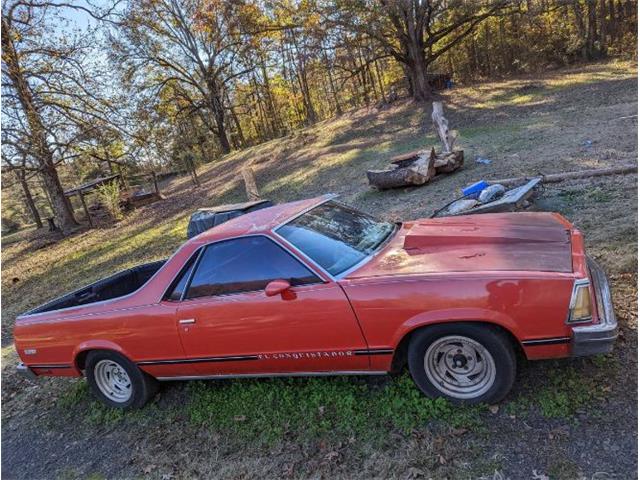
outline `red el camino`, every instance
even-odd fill
[[[30,376],[85,376],[96,396],[112,407],[142,407],[156,391],[158,380],[305,375],[375,375],[398,371],[406,365],[418,387],[426,394],[469,403],[500,401],[509,391],[515,378],[517,353],[531,360],[595,354],[610,351],[618,330],[605,273],[585,254],[582,236],[567,220],[555,213],[509,213],[419,220],[397,224],[380,221],[326,197],[279,205],[241,216],[203,233],[184,244],[169,260],[142,265],[119,273],[18,316],[14,332],[15,344],[22,361],[17,369]]]

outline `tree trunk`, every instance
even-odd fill
[[[243,131],[234,107],[231,102],[229,96],[227,92],[225,92],[225,96],[229,105],[230,112],[236,131],[240,148],[244,148],[246,146],[246,142]]]
[[[63,233],[67,233],[78,225],[70,205],[59,180],[52,153],[48,145],[44,126],[39,112],[33,101],[31,90],[24,76],[13,42],[7,21],[2,17],[2,27],[1,40],[3,52],[3,60],[7,68],[7,74],[11,79],[15,87],[17,96],[24,112],[29,129],[31,142],[34,156],[40,165],[42,176],[45,186],[51,198],[55,216]]]
[[[434,155],[426,151],[420,151],[418,152],[413,152],[407,155],[395,157],[394,161],[395,165],[391,169],[383,170],[371,170],[367,171],[367,175],[370,185],[377,187],[379,189],[385,189],[403,187],[415,185],[422,185],[426,183],[435,176],[436,172]]]
[[[26,174],[24,170],[17,170],[16,175],[21,185],[23,191],[25,202],[31,214],[35,224],[36,224],[37,228],[42,228],[43,226],[41,218],[34,201],[30,189],[26,180]]]
[[[384,86],[381,75],[377,60],[374,60],[374,68],[375,74],[379,87],[380,92],[384,103],[388,103],[388,101],[384,90]]]
[[[212,79],[208,84],[209,92],[209,103],[213,114],[215,125],[213,132],[218,138],[223,155],[231,152],[231,148],[226,131],[226,115],[224,109],[224,105],[220,93]]]
[[[412,42],[413,44],[408,45],[408,49],[410,57],[410,62],[405,70],[410,76],[409,80],[412,87],[411,89],[413,98],[417,101],[427,101],[431,99],[433,94],[427,78],[427,65],[424,52],[417,44]]]
[[[575,24],[580,38],[582,42],[582,46],[581,51],[583,59],[588,60],[587,35],[586,28],[583,16],[583,11],[582,6],[576,2],[572,4],[574,14]]]
[[[275,137],[282,135],[282,123],[280,119],[279,111],[276,109],[272,91],[266,65],[266,61],[261,50],[260,53],[260,67],[264,85],[265,95],[271,123],[271,129]]]
[[[301,52],[293,29],[289,29],[290,37],[296,53],[297,60],[296,65],[297,63],[297,76],[303,99],[303,103],[306,117],[305,122],[307,126],[315,124],[317,121],[317,114],[313,105],[313,104],[308,83],[306,67],[306,60]]]
[[[589,59],[593,59],[595,56],[595,43],[597,35],[596,14],[596,7],[595,0],[591,0],[587,2],[587,22],[588,20],[587,29],[587,39],[586,43],[587,53]]]
[[[606,37],[608,32],[606,18],[606,0],[600,0],[599,5],[598,17],[599,21],[599,49],[601,56],[606,56],[607,50],[607,41]]]
[[[339,117],[343,113],[337,94],[335,83],[333,77],[332,70],[332,66],[329,61],[329,59],[323,44],[323,48],[322,51],[324,59],[324,62],[327,68],[327,74],[330,88],[336,110],[336,113]]]
[[[608,25],[609,40],[612,45],[617,38],[617,30],[615,14],[615,9],[614,0],[609,0],[608,3],[609,16]]]

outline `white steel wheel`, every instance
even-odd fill
[[[126,370],[118,362],[111,360],[100,360],[95,364],[94,371],[94,376],[96,385],[103,395],[112,401],[118,403],[125,403],[131,398],[133,391],[132,382]]]
[[[453,398],[463,400],[477,398],[483,395],[493,386],[496,379],[496,366],[493,356],[482,344],[468,337],[459,335],[451,335],[438,338],[428,347],[424,355],[424,370],[431,384],[444,394]]]

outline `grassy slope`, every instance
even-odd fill
[[[463,170],[422,188],[377,192],[367,186],[364,171],[385,166],[389,156],[435,143],[427,120],[430,109],[401,101],[381,111],[362,109],[290,136],[242,151],[200,169],[201,188],[193,188],[187,178],[174,180],[166,189],[167,199],[134,212],[113,228],[86,231],[47,246],[48,239],[21,235],[2,251],[3,334],[3,373],[6,420],[27,430],[33,426],[24,417],[32,402],[52,413],[45,421],[51,431],[63,431],[70,414],[91,430],[112,430],[134,442],[143,442],[151,452],[166,451],[167,442],[182,440],[171,427],[177,421],[183,434],[201,432],[225,460],[226,467],[211,461],[206,451],[195,450],[183,458],[170,455],[164,460],[153,460],[152,473],[206,474],[284,474],[294,465],[302,465],[293,475],[320,471],[329,474],[352,475],[375,471],[393,475],[422,473],[477,476],[497,470],[518,473],[508,444],[524,441],[515,423],[541,423],[542,432],[571,425],[585,412],[591,422],[608,392],[616,393],[610,404],[626,410],[633,401],[618,385],[635,381],[635,370],[621,364],[635,361],[635,275],[637,256],[636,176],[618,177],[562,185],[547,190],[539,208],[559,210],[584,229],[588,245],[613,276],[618,312],[626,330],[618,353],[601,359],[537,364],[524,370],[514,392],[495,418],[486,408],[462,409],[417,397],[407,377],[379,383],[338,379],[244,382],[168,386],[158,402],[136,414],[123,415],[106,410],[89,400],[83,384],[51,379],[35,390],[4,369],[16,361],[10,345],[10,327],[16,314],[39,303],[128,266],[169,255],[183,240],[189,213],[198,207],[243,200],[237,167],[252,164],[263,196],[278,202],[336,191],[346,201],[388,219],[424,217],[456,195],[460,187],[478,179],[566,171],[636,162],[636,120],[625,118],[636,114],[635,65],[618,63],[599,65],[446,92],[447,118],[459,131],[467,162]],[[542,446],[532,465],[562,477],[590,470],[590,465],[574,455],[570,460],[548,454]],[[134,464],[121,475],[141,475],[151,460],[148,453],[127,453]],[[494,435],[498,424],[496,458],[489,459],[477,448]],[[79,459],[67,468],[72,475],[104,469]],[[251,438],[269,447],[237,447]],[[403,446],[401,453],[390,453],[389,438]],[[474,163],[475,156],[489,157],[493,163],[487,166]],[[263,448],[275,449],[275,457],[265,462]],[[363,470],[344,457],[349,455],[366,465]],[[313,452],[290,452],[293,444]],[[146,428],[156,432],[145,440]],[[600,471],[615,468],[598,464]]]

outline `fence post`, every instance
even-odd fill
[[[245,185],[246,194],[249,201],[255,201],[260,200],[260,196],[256,182],[254,173],[251,167],[244,167],[241,171]]]
[[[78,194],[86,216],[90,227],[93,228],[93,223],[87,206],[84,197],[82,190],[78,190]]]

